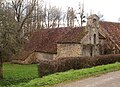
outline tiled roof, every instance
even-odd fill
[[[24,52],[19,52],[17,55],[13,56],[13,60],[19,60],[24,61],[29,55],[33,53],[32,51],[22,51]]]
[[[62,43],[80,43],[81,39],[89,32],[85,32],[85,27],[79,27],[81,28],[77,27],[73,29],[72,29],[57,42]]]
[[[81,39],[85,36],[87,32],[85,32],[85,27],[80,27],[72,28],[66,27],[64,28],[44,29],[39,30],[33,33],[33,34],[29,42],[26,43],[25,48],[26,51],[35,51],[49,53],[57,53],[57,42],[62,43],[80,43]],[[112,40],[114,40],[114,41],[120,48],[120,23],[109,22],[101,21],[99,22],[101,27],[108,33]]]
[[[107,32],[113,41],[120,47],[120,23],[111,22],[101,21],[100,22],[100,26],[107,31]]]
[[[84,34],[85,30],[84,32],[85,29],[82,27],[77,28],[73,28],[65,27],[65,28],[49,29],[42,29],[38,31],[34,32],[29,42],[26,43],[25,48],[26,51],[36,51],[50,53],[57,53],[57,42],[71,42],[76,43],[80,42],[80,41],[85,33]]]

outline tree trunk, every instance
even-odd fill
[[[2,58],[0,58],[0,81],[3,77],[2,68]]]

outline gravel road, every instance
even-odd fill
[[[120,87],[120,71],[115,71],[117,72],[113,72],[102,75],[98,77],[90,77],[90,78],[78,81],[65,84],[60,84],[54,87]]]

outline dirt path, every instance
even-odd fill
[[[115,71],[117,72],[112,72],[101,76],[99,77],[93,77],[86,79],[74,82],[66,84],[60,84],[57,86],[54,87],[120,87],[120,71]]]

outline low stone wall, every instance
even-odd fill
[[[38,63],[42,60],[52,60],[53,58],[53,56],[54,54],[43,53],[39,52],[34,52],[30,54],[29,53],[29,57],[28,55],[24,60],[18,60],[20,59],[14,60],[12,60],[12,63],[21,64],[29,64]]]
[[[54,55],[54,54],[45,53],[37,52],[36,51],[36,55],[37,61],[44,60],[52,60]]]

